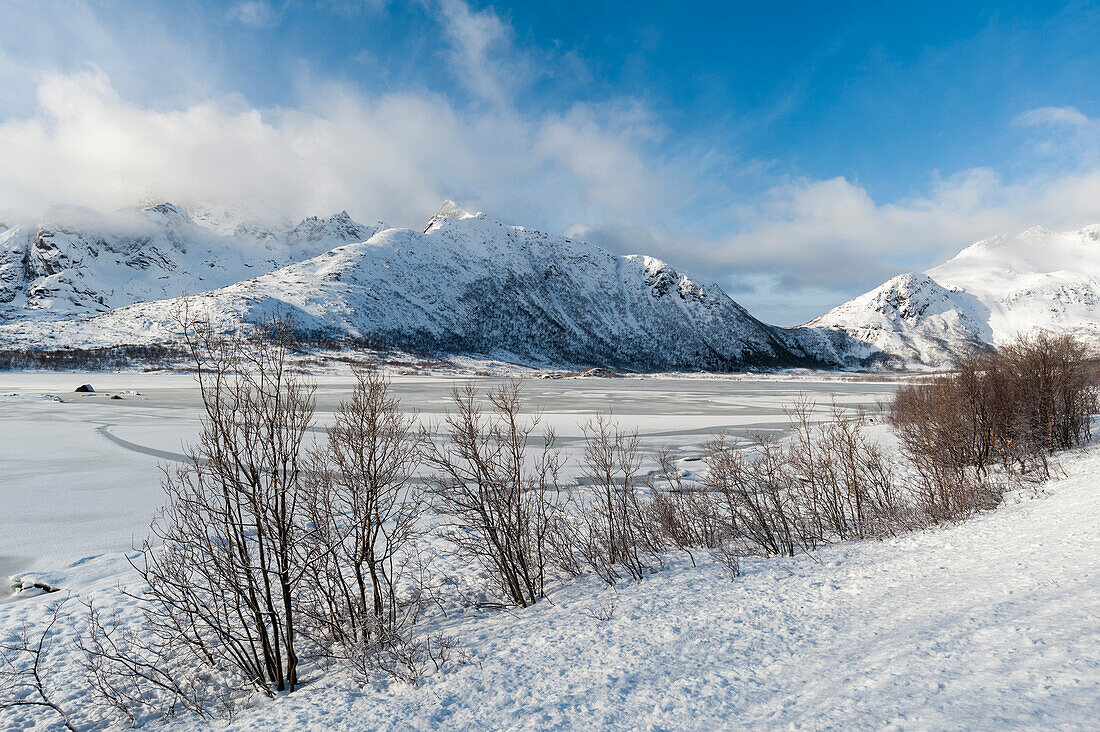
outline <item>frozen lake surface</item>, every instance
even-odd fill
[[[150,520],[162,504],[161,467],[183,458],[184,445],[197,437],[202,411],[198,390],[191,375],[169,374],[0,373],[0,574],[6,576],[17,571],[54,569],[108,552],[125,551],[146,534]],[[527,409],[542,412],[543,424],[556,428],[559,446],[570,456],[584,440],[581,425],[601,411],[610,412],[622,426],[639,431],[643,448],[651,454],[661,447],[673,448],[682,458],[700,457],[703,443],[719,431],[742,437],[753,431],[782,431],[787,427],[783,408],[804,393],[817,402],[823,417],[832,400],[845,407],[872,406],[892,393],[897,384],[817,380],[648,377],[644,378],[521,379]],[[418,413],[428,424],[441,418],[452,387],[470,382],[485,390],[505,380],[485,377],[400,376],[392,384],[404,410]],[[317,379],[318,424],[323,426],[354,385],[352,376],[322,376]],[[97,393],[80,395],[73,390],[82,383],[92,383]]]

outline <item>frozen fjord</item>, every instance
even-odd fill
[[[74,562],[105,553],[126,551],[146,534],[149,522],[162,503],[160,466],[182,458],[185,444],[196,440],[203,411],[194,377],[183,374],[116,373],[8,373],[0,375],[0,554],[5,568],[58,571]],[[568,454],[583,443],[582,424],[603,410],[628,429],[637,428],[648,453],[667,446],[688,459],[701,455],[702,445],[719,431],[742,436],[752,431],[785,430],[787,423],[783,408],[803,393],[817,401],[823,417],[832,400],[845,407],[870,406],[893,392],[895,384],[833,380],[666,377],[637,378],[521,379],[527,410],[541,412],[543,425],[555,428],[559,446]],[[424,422],[438,421],[446,409],[451,388],[470,383],[485,391],[507,380],[495,377],[438,376],[396,376],[392,385],[403,409],[418,413]],[[355,379],[349,376],[317,377],[317,423],[322,428],[342,400],[350,394]],[[73,390],[82,383],[91,383],[97,392],[77,395]]]

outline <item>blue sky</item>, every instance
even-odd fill
[[[1088,3],[708,3],[636,2],[489,3],[463,0],[251,0],[247,2],[15,2],[0,5],[0,156],[0,210],[32,212],[58,202],[112,208],[151,198],[233,203],[295,216],[345,209],[361,220],[416,226],[446,197],[505,221],[573,235],[617,251],[650,253],[719,284],[762,319],[783,324],[799,323],[899,272],[931,266],[974,240],[1039,224],[1062,229],[1100,222],[1100,8]]]

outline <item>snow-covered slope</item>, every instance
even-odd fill
[[[1090,226],[1074,232],[1057,233],[1036,226],[1015,237],[996,237],[971,245],[951,260],[928,271],[929,275],[945,286],[961,289],[972,295],[989,310],[987,317],[993,342],[999,342],[1019,332],[1038,328],[1076,331],[1089,338],[1100,339],[1100,226]]]
[[[851,542],[792,559],[743,559],[743,576],[731,582],[714,559],[704,554],[695,566],[684,557],[672,558],[663,573],[612,590],[578,582],[531,609],[456,622],[456,630],[473,663],[431,677],[415,689],[361,689],[348,680],[327,680],[243,713],[229,729],[286,728],[337,730],[366,729],[652,729],[675,730],[762,729],[1000,729],[1092,729],[1100,712],[1100,542],[1095,527],[1100,520],[1099,455],[1094,451],[1064,462],[1067,478],[1049,481],[1038,499],[1023,499],[955,526],[910,534],[883,542]]]
[[[197,293],[221,287],[315,255],[345,242],[366,240],[384,225],[368,227],[355,223],[344,211],[327,219],[309,218],[293,226],[262,228],[237,223],[232,233],[221,233],[193,220],[185,210],[167,202],[143,209],[124,211],[108,218],[83,209],[52,209],[42,221],[16,225],[0,232],[0,320],[84,316],[139,302]]]
[[[924,273],[901,275],[808,323],[807,328],[842,332],[851,337],[850,348],[843,354],[855,359],[876,359],[941,366],[977,345],[1001,343],[1037,329],[1074,332],[1100,345],[1100,225],[1072,232],[1056,233],[1036,226],[1015,237],[1001,236],[975,243],[950,260]]]
[[[850,337],[836,355],[842,359],[858,362],[888,361],[892,358],[928,365],[942,364],[971,348],[989,342],[991,334],[980,303],[967,293],[945,288],[927,275],[910,273],[895,277],[877,288],[837,307],[828,313],[808,323],[805,330],[841,331]]]
[[[188,307],[227,324],[256,321],[276,310],[292,316],[302,333],[328,338],[348,339],[374,346],[444,354],[471,354],[535,364],[612,366],[639,369],[726,369],[742,366],[779,366],[811,363],[789,349],[770,327],[757,321],[713,283],[695,281],[658,260],[643,256],[616,256],[588,244],[494,221],[482,214],[469,214],[448,200],[423,231],[386,229],[363,241],[342,245],[315,257],[188,299]],[[128,306],[85,321],[57,323],[49,332],[56,342],[138,342],[169,339],[174,332],[173,315],[182,302],[173,299]],[[16,327],[0,329],[0,338],[18,343],[24,331]]]
[[[210,206],[185,209],[166,203],[104,217],[85,210],[55,209],[40,222],[0,227],[0,347],[99,346],[170,341],[176,336],[175,315],[183,303],[229,326],[257,321],[275,309],[293,316],[305,335],[442,356],[471,355],[534,365],[574,366],[597,365],[643,370],[725,370],[744,367],[910,365],[943,366],[969,350],[1037,329],[1076,332],[1100,345],[1100,225],[1062,234],[1039,228],[978,242],[947,262],[925,272],[900,275],[799,328],[774,328],[757,321],[713,283],[693,279],[652,257],[614,255],[584,243],[494,221],[447,200],[422,231],[358,225],[345,212],[292,224],[272,216],[260,220]]]

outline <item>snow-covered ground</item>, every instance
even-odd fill
[[[1100,447],[1062,457],[1063,478],[1050,481],[1040,493],[1013,494],[1002,507],[955,526],[910,534],[890,541],[839,544],[793,559],[745,559],[742,578],[732,579],[710,558],[668,554],[666,567],[642,582],[610,589],[591,576],[558,587],[547,601],[526,610],[494,611],[455,607],[432,627],[459,639],[470,662],[428,676],[416,687],[387,683],[361,689],[339,673],[312,677],[296,693],[246,709],[230,726],[235,729],[760,728],[1089,728],[1100,712],[1100,453]],[[94,597],[102,606],[127,608],[116,585],[133,581],[122,553],[144,530],[159,498],[156,464],[198,429],[199,404],[188,377],[155,375],[4,374],[0,404],[0,573],[25,572],[63,586],[76,599]],[[845,404],[871,403],[891,390],[891,385],[696,379],[528,380],[526,393],[567,441],[579,439],[578,420],[609,407],[624,424],[638,426],[646,445],[697,449],[714,429],[780,428],[783,406],[804,391],[825,403],[833,393]],[[39,626],[59,594],[0,598],[0,635],[8,636],[24,623]],[[406,409],[439,414],[451,380],[403,377],[394,383]],[[87,688],[71,658],[60,652],[49,681],[64,703],[77,707]],[[0,729],[54,729],[58,722],[46,712],[0,712]],[[350,379],[325,376],[318,389],[321,422],[350,387]],[[70,646],[85,617],[71,600],[56,640]],[[82,381],[92,381],[99,393],[90,397],[70,393]],[[105,395],[127,389],[139,392],[114,401]],[[195,729],[194,720],[179,719],[176,728]]]
[[[524,611],[488,613],[458,622],[448,631],[461,638],[473,662],[425,680],[419,688],[399,686],[368,690],[327,680],[243,714],[232,728],[327,729],[591,729],[601,727],[653,729],[1075,729],[1096,728],[1100,705],[1100,449],[1063,459],[1067,478],[1049,482],[1041,495],[1010,498],[1005,506],[956,526],[914,533],[891,541],[852,543],[827,547],[811,558],[746,560],[741,578],[731,581],[715,563],[674,559],[662,573],[614,591],[581,581],[565,587],[544,603]],[[615,612],[607,622],[592,617],[613,601]]]

